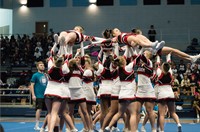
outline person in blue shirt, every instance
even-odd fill
[[[32,96],[32,100],[36,102],[35,108],[36,112],[35,116],[36,118],[36,123],[34,129],[36,130],[40,130],[39,125],[39,123],[41,111],[46,109],[44,98],[44,94],[47,84],[47,78],[44,72],[45,68],[44,63],[42,61],[38,61],[40,62],[37,62],[36,66],[38,71],[35,73],[33,75],[31,79],[31,83],[30,88]]]

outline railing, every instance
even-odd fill
[[[0,91],[0,101],[1,107],[15,106],[16,108],[16,106],[23,107],[28,106],[32,106],[31,99],[31,94],[29,89],[27,88],[22,89],[12,88],[1,88]]]

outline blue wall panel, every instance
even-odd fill
[[[89,0],[73,0],[73,6],[89,6],[90,5]]]
[[[125,6],[133,5],[137,5],[137,0],[120,0],[120,5]]]
[[[191,0],[191,4],[193,5],[197,4],[195,5],[199,5],[200,4],[200,0]]]
[[[67,0],[50,0],[50,7],[66,7],[67,5]]]

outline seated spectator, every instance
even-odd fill
[[[192,102],[192,106],[194,109],[196,113],[197,119],[199,119],[200,107],[200,94],[198,93],[196,93],[195,96],[194,100]]]
[[[200,71],[198,67],[198,64],[194,64],[192,71],[193,74],[195,74],[196,78],[200,78]]]
[[[187,63],[186,67],[186,71],[185,72],[188,76],[190,78],[192,74],[191,63]]]
[[[18,88],[18,91],[17,89],[16,94],[21,94],[21,96],[18,96],[17,100],[20,100],[21,104],[24,105],[25,105],[29,97],[26,95],[29,94],[29,90],[30,91],[28,87],[24,85],[20,85]],[[24,95],[26,96],[23,96]]]
[[[179,82],[177,78],[177,74],[173,74],[172,79],[172,87],[175,97],[175,98],[179,98],[180,92],[179,86],[180,86]]]
[[[194,96],[196,92],[197,84],[197,79],[195,75],[196,74],[192,74],[191,76],[190,83],[191,92],[192,96]]]
[[[35,60],[36,61],[41,61],[42,57],[41,53],[40,53],[39,49],[36,49],[34,54]]]
[[[196,92],[200,94],[200,78],[197,82],[197,85]]]
[[[181,86],[183,94],[186,95],[186,94],[189,95],[190,93],[190,80],[187,75],[188,74],[184,74],[184,76],[181,82]]]
[[[180,62],[178,66],[178,74],[179,72],[180,76],[183,76],[184,72],[185,74],[186,69],[186,65],[185,65],[183,60],[180,60]],[[182,77],[182,79],[183,79],[183,78]]]

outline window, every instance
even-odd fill
[[[184,4],[184,0],[167,0],[167,4],[169,5],[178,4]]]
[[[143,0],[143,4],[146,5],[160,5],[161,3],[161,1],[159,0]]]

